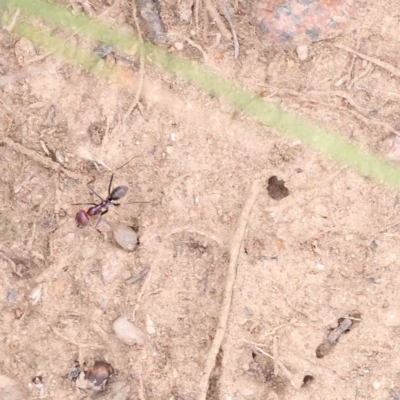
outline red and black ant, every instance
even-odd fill
[[[88,208],[87,211],[83,210],[78,211],[75,217],[78,227],[86,227],[89,223],[90,217],[97,215],[99,215],[95,225],[95,229],[99,225],[102,216],[108,212],[110,206],[119,206],[120,204],[114,202],[121,199],[128,193],[129,187],[124,185],[118,186],[112,190],[111,189],[114,176],[115,172],[116,172],[125,166],[137,156],[135,156],[129,160],[121,166],[117,168],[111,176],[108,189],[108,196],[104,199],[91,187],[88,185],[89,190],[102,201],[99,203],[76,203],[73,205],[92,205],[92,207]]]

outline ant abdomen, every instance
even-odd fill
[[[109,196],[109,199],[112,200],[118,200],[125,196],[127,193],[129,189],[129,187],[127,186],[121,185],[123,186],[119,186],[112,190],[112,191]]]

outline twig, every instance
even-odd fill
[[[293,376],[292,374],[285,366],[280,360],[276,360],[276,362],[281,370],[283,374],[289,381],[292,386],[292,387],[296,387],[296,386],[293,380]]]
[[[27,156],[37,162],[40,163],[46,167],[50,168],[58,172],[63,172],[67,176],[72,179],[81,180],[82,176],[71,171],[63,167],[59,164],[54,162],[50,159],[39,154],[32,150],[26,148],[7,137],[1,139],[0,143],[4,143],[9,146],[13,148],[17,151]]]
[[[201,46],[189,38],[185,36],[183,36],[184,39],[187,43],[201,52],[203,56],[205,62],[207,63],[209,58],[208,59],[208,55]]]
[[[350,84],[351,84],[353,69],[354,69],[355,61],[357,57],[357,56],[353,54],[348,72],[346,79],[347,81],[347,89],[349,89],[351,88]],[[359,37],[357,40],[356,46],[356,50],[358,51],[360,47],[361,41]]]
[[[13,29],[16,23],[18,17],[20,13],[20,9],[18,7],[9,25],[4,27],[3,29],[9,31],[7,32],[12,32]]]
[[[336,96],[344,99],[355,109],[366,116],[368,115],[368,110],[358,105],[355,101],[350,94],[344,91],[327,91],[326,94],[329,95],[334,95]],[[320,94],[324,94],[324,92],[315,91],[311,91],[308,93],[317,95]]]
[[[5,251],[0,251],[0,256],[4,258],[7,262],[8,261],[11,266],[14,273],[21,278],[23,277],[21,273],[19,272],[18,271],[15,262],[7,256],[4,252]]]
[[[120,128],[122,123],[120,114],[119,116],[118,114],[118,120],[116,124],[110,132],[110,129],[107,129],[104,136],[102,141],[100,155],[101,153],[102,157],[103,159],[105,154],[109,146],[108,145],[110,141],[110,137],[113,137],[114,133],[118,131]]]
[[[400,133],[397,131],[387,123],[377,120],[379,119],[368,118],[359,112],[355,110],[347,110],[353,115],[360,120],[368,127],[371,125],[373,125],[377,127],[382,128],[385,132],[395,134],[397,137]]]
[[[87,14],[91,17],[92,17],[94,12],[93,8],[90,3],[89,1],[85,0],[80,0],[82,7]]]
[[[146,292],[147,288],[150,284],[151,280],[152,268],[151,267],[148,273],[145,281],[141,288],[136,300],[136,302],[132,315],[132,320],[135,321],[136,313],[140,305],[140,303],[143,297],[145,292]]]
[[[283,374],[293,387],[296,387],[296,385],[293,379],[293,375],[280,360],[266,352],[257,346],[254,348],[262,354],[272,359],[276,364],[282,372]]]
[[[98,164],[102,166],[106,169],[110,171],[111,171],[111,168],[105,164],[102,160],[98,158],[93,154],[91,152],[87,147],[88,146],[80,146],[76,151],[77,155],[84,160],[92,162],[95,166],[98,171],[99,169]],[[107,131],[106,129],[106,133],[107,135]]]
[[[218,32],[217,34],[216,32],[214,43],[212,45],[208,46],[208,50],[211,50],[218,47],[220,43],[221,39],[221,35],[222,36],[220,32]]]
[[[143,379],[142,376],[142,372],[140,371],[138,375],[139,381],[139,396],[140,400],[145,400],[144,389]]]
[[[179,37],[186,41],[187,43],[201,52],[203,56],[204,62],[207,63],[209,59],[208,55],[201,46],[189,38],[189,37],[172,32],[167,33],[173,37]]]
[[[30,252],[32,249],[33,244],[36,233],[36,222],[33,223],[31,238],[30,236],[30,238],[26,246],[28,252]]]
[[[274,334],[273,337],[273,348],[274,366],[274,373],[277,377],[279,372],[279,367],[277,362],[278,354],[278,344],[277,335]]]
[[[274,359],[274,357],[257,346],[255,346],[255,349],[266,356],[272,359],[273,361]]]
[[[397,131],[387,123],[374,118],[368,117],[368,110],[363,108],[357,104],[351,96],[347,93],[343,91],[311,91],[302,93],[296,91],[270,87],[277,90],[272,94],[276,95],[276,93],[280,91],[286,94],[294,96],[300,96],[303,100],[319,104],[324,105],[331,108],[332,104],[324,103],[311,98],[303,97],[307,94],[316,95],[334,95],[342,98],[346,100],[349,104],[355,108],[354,110],[349,108],[340,107],[336,107],[337,109],[342,110],[349,112],[355,116],[363,122],[366,126],[373,125],[381,128],[388,133],[392,133],[399,136],[399,132]],[[267,85],[259,85],[257,86],[267,87]]]
[[[245,203],[239,218],[236,231],[231,243],[230,252],[230,261],[227,273],[226,285],[224,292],[222,305],[219,318],[218,325],[213,341],[206,360],[203,375],[200,382],[198,400],[205,400],[209,386],[209,382],[210,376],[215,366],[217,357],[225,334],[231,305],[234,285],[236,276],[238,259],[242,242],[252,210],[257,199],[259,193],[261,189],[261,185],[259,180],[255,180],[251,187],[250,194]]]
[[[142,90],[143,86],[145,69],[144,66],[143,41],[142,34],[137,16],[137,11],[135,3],[136,0],[132,0],[132,12],[135,25],[138,34],[139,44],[140,59],[139,74],[139,80],[134,100],[128,110],[123,117],[123,125],[125,125],[126,120],[139,103],[140,97]]]
[[[274,361],[274,364],[276,364],[282,372],[283,374],[289,381],[293,387],[296,387],[295,383],[293,380],[293,375],[280,360],[266,352],[257,346],[255,346],[255,349],[264,355],[270,358]]]
[[[208,11],[206,7],[204,7],[203,10],[203,26],[202,35],[204,43],[208,44],[209,23],[209,15]],[[203,0],[205,1],[207,0]]]
[[[204,0],[206,8],[211,17],[215,22],[222,35],[228,40],[232,40],[232,36],[231,34],[227,29],[218,12],[212,3],[211,0]]]
[[[368,64],[364,71],[354,77],[349,84],[348,87],[349,88],[351,89],[355,83],[368,75],[372,72],[373,68],[373,66],[371,62],[368,62]]]
[[[4,76],[0,78],[0,88],[1,88],[27,78],[31,76],[37,75],[39,73],[43,71],[42,68],[34,67],[28,67],[26,70],[15,73],[15,74]]]
[[[128,284],[132,284],[137,282],[144,278],[148,273],[150,269],[151,268],[147,267],[145,268],[137,274],[135,276],[131,277],[125,281]]]
[[[239,55],[239,44],[236,32],[232,18],[226,4],[225,0],[219,0],[219,2],[225,17],[228,21],[230,26],[233,37],[234,43],[234,56],[236,60],[238,59]]]
[[[398,69],[394,66],[377,58],[372,57],[359,52],[351,48],[346,46],[339,43],[335,43],[335,47],[344,50],[370,62],[386,70],[397,77],[400,77],[400,69]]]

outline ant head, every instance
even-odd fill
[[[88,225],[89,221],[89,219],[87,213],[83,210],[81,210],[76,214],[75,219],[77,223],[78,227],[84,227]]]

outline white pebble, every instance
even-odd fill
[[[301,45],[297,46],[296,50],[298,57],[301,61],[303,61],[307,60],[308,56],[308,46],[306,45]]]
[[[319,263],[317,265],[317,269],[322,270],[324,270],[325,267],[323,267],[325,266]]]
[[[183,43],[179,42],[176,42],[174,45],[175,48],[179,51],[183,50],[184,46]]]
[[[40,283],[39,285],[35,287],[32,291],[30,295],[31,303],[34,305],[36,305],[39,301],[41,297],[42,293],[42,286]]]
[[[155,330],[154,324],[149,315],[146,315],[146,332],[150,335],[152,335],[156,333],[156,328]]]
[[[381,382],[377,381],[374,381],[373,384],[372,383],[374,389],[377,390],[381,387]]]
[[[135,345],[133,344],[144,345],[147,338],[145,333],[140,329],[130,322],[123,317],[119,317],[113,324],[113,328],[117,338],[123,342],[128,345]]]

